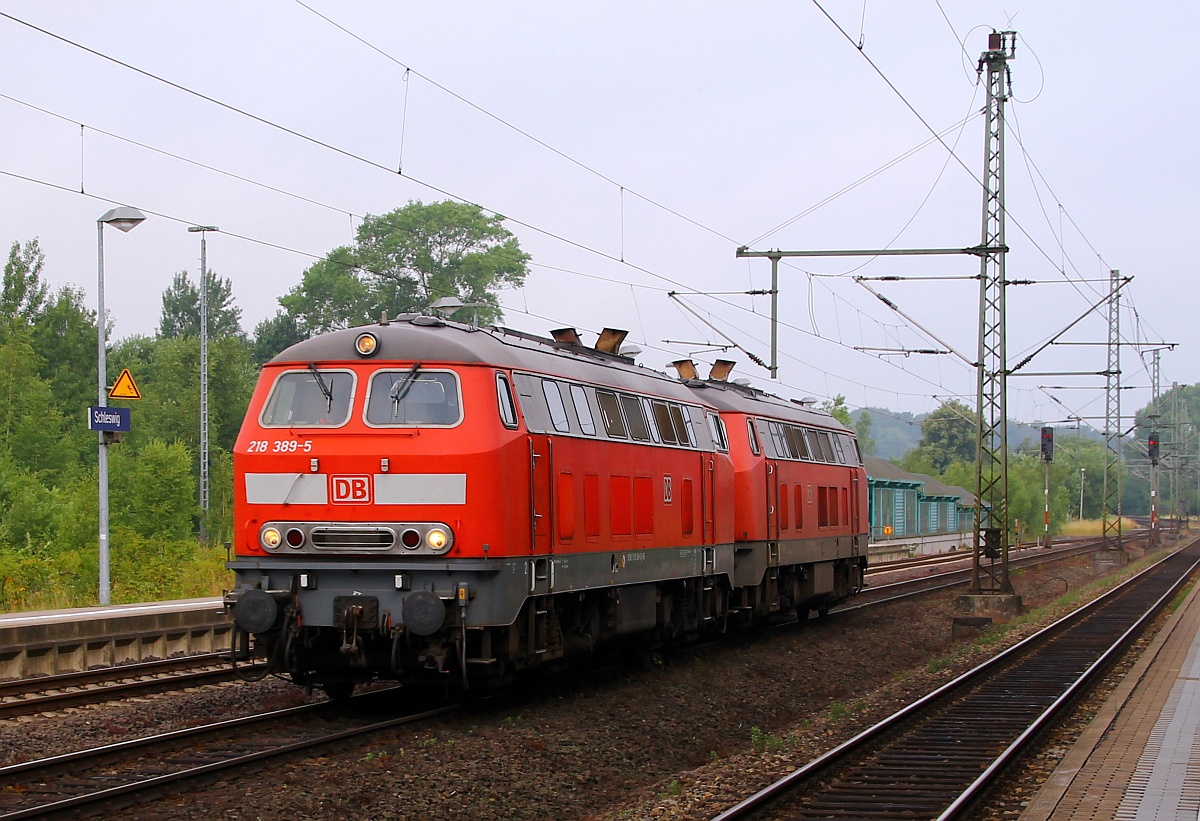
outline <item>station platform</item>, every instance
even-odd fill
[[[1196,585],[1117,688],[1019,818],[1023,821],[1103,821],[1139,821],[1200,818],[1200,585]]]

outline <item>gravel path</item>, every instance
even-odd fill
[[[465,819],[706,819],[1062,614],[1067,605],[1020,619],[982,640],[952,642],[949,625],[958,612],[954,594],[936,594],[921,601],[808,622],[804,627],[744,638],[602,684],[513,694],[424,729],[389,732],[319,757],[271,766],[178,797],[124,811],[129,819]],[[264,709],[290,706],[307,700],[299,689],[273,681],[216,686],[50,715],[17,718],[0,725],[0,758],[5,763]],[[1093,580],[1090,556],[1048,569],[1014,572],[1013,582],[1029,610]],[[1038,777],[1057,763],[1052,751],[1033,761],[1011,795],[998,797],[995,818],[1012,817]]]

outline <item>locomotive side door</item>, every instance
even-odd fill
[[[552,494],[553,458],[553,443],[549,436],[532,433],[529,437],[530,470],[530,553],[549,554],[553,546],[553,498]]]
[[[702,544],[715,544],[715,472],[714,455],[710,453],[703,453],[701,463],[702,527]]]
[[[778,508],[779,504],[778,493],[778,464],[776,460],[768,458],[764,460],[765,464],[767,489],[766,497],[767,503],[767,539],[780,539]]]

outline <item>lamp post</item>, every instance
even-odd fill
[[[104,277],[103,228],[106,223],[125,233],[145,220],[145,214],[129,206],[119,206],[108,211],[97,219],[98,243],[98,407],[107,406],[106,349],[106,320],[104,296]],[[99,603],[107,606],[110,602],[109,531],[108,468],[106,431],[98,431],[99,532],[98,536],[99,558]]]
[[[201,259],[199,283],[200,343],[200,505],[201,509],[199,534],[202,544],[207,542],[207,525],[206,520],[209,508],[209,436],[208,413],[208,323],[206,253],[206,233],[220,231],[216,226],[193,226],[188,228],[189,232],[201,234]]]
[[[1079,515],[1079,519],[1083,520],[1084,498],[1084,486],[1085,468],[1080,467],[1081,477],[1080,502]]]

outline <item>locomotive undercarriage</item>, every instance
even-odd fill
[[[773,618],[806,617],[813,609],[821,615],[862,588],[862,559],[853,557],[817,564],[767,565],[755,584],[731,585],[740,574],[721,574],[525,597],[510,625],[471,625],[469,587],[462,585],[462,597],[441,596],[445,609],[435,630],[425,623],[415,628],[395,620],[370,596],[334,596],[334,624],[306,624],[300,576],[293,576],[287,591],[260,591],[251,597],[271,596],[277,611],[268,628],[252,633],[240,625],[235,631],[234,658],[266,658],[271,672],[285,675],[305,688],[321,687],[334,696],[348,695],[356,684],[378,680],[398,680],[405,683],[436,683],[446,688],[469,689],[507,683],[524,671],[559,667],[591,656],[598,650],[632,646],[652,650]]]

